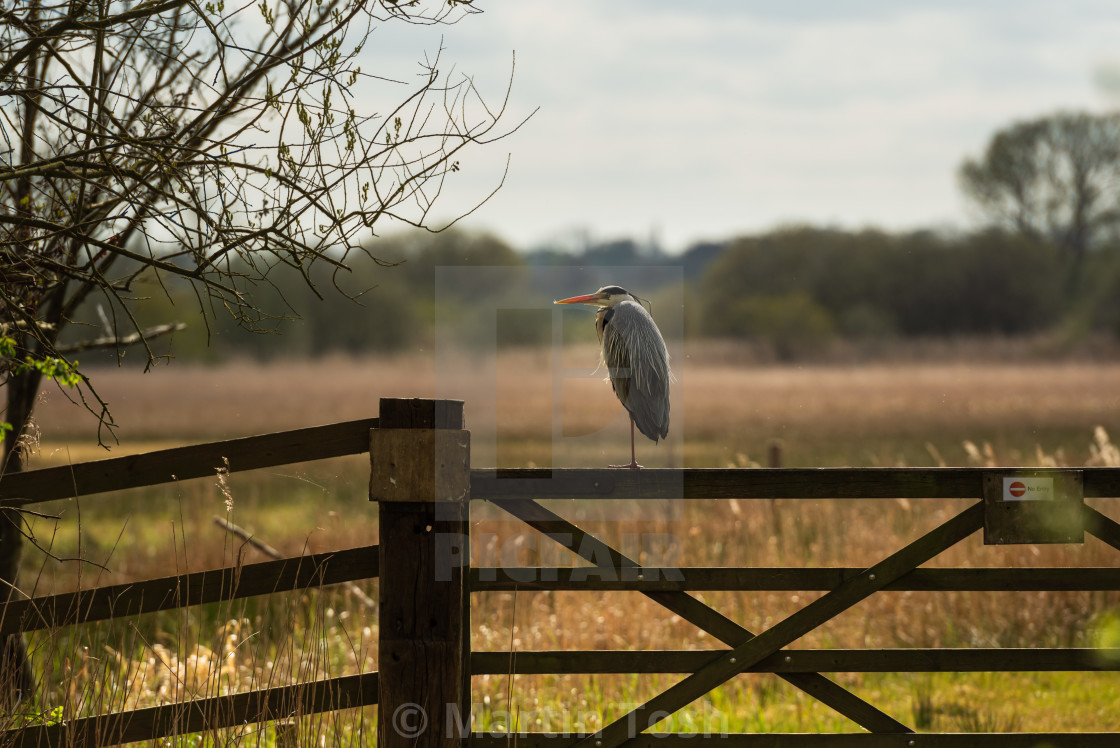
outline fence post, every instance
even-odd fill
[[[469,725],[469,632],[466,572],[468,564],[469,432],[463,430],[463,401],[382,398],[380,402],[379,427],[371,431],[371,467],[370,498],[379,502],[379,748],[459,748]]]

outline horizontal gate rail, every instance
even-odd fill
[[[638,567],[583,566],[579,567],[471,567],[469,584],[472,591],[801,591],[830,590],[865,571],[862,567],[640,567],[642,579],[637,579]],[[970,567],[966,568],[918,568],[884,587],[886,591],[1120,591],[1120,567],[1056,567],[1042,568]]]
[[[752,673],[816,673],[971,672],[1120,671],[1120,649],[1060,648],[1037,649],[1022,648],[947,649],[943,648],[887,648],[847,650],[784,649],[743,670]],[[716,659],[729,654],[730,650],[567,650],[563,651],[517,651],[512,658],[509,652],[474,652],[471,658],[472,674],[518,675],[563,674],[675,674],[692,673]]]
[[[1117,733],[1087,733],[980,733],[826,734],[672,733],[665,734],[645,733],[635,735],[628,744],[634,748],[692,748],[698,746],[718,746],[722,748],[1117,748]],[[595,738],[589,734],[575,734],[523,733],[514,735],[477,733],[470,737],[470,748],[508,748],[515,743],[518,748],[565,748]]]
[[[1,735],[5,748],[69,748],[73,746],[93,748],[246,725],[250,723],[284,720],[300,716],[376,704],[379,684],[378,673],[374,672],[235,694],[196,699],[191,701],[77,719],[63,724],[28,726]]]
[[[891,468],[663,469],[622,470],[614,469],[531,469],[471,470],[471,499],[499,500],[598,499],[786,499],[801,500],[824,499],[930,499],[934,498],[979,499],[983,497],[983,474],[991,472],[992,468]],[[1047,469],[1046,474],[1082,473],[1085,498],[1120,497],[1120,468],[1103,468]]]
[[[70,625],[274,593],[378,577],[378,545],[217,569],[10,602],[1,609],[0,634]]]
[[[378,419],[372,418],[250,437],[153,451],[147,453],[8,474],[0,475],[0,506],[22,506],[43,501],[115,491],[214,475],[217,468],[227,468],[230,473],[369,452],[369,431],[377,426]]]

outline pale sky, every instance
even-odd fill
[[[371,66],[386,59],[408,66],[444,38],[444,63],[472,76],[489,99],[501,99],[516,51],[509,123],[540,107],[520,132],[465,159],[443,214],[467,206],[466,195],[483,195],[512,155],[504,189],[465,224],[491,230],[522,249],[587,233],[593,240],[658,237],[664,247],[677,252],[696,240],[721,239],[797,221],[850,228],[874,226],[890,229],[968,227],[976,221],[956,186],[956,170],[965,155],[978,155],[997,128],[1063,108],[1101,111],[1120,104],[1120,97],[1098,84],[1101,70],[1120,70],[1120,6],[1114,0],[1000,1],[987,2],[867,0],[669,2],[665,0],[475,0],[485,12],[436,31],[385,27],[376,32],[367,53]]]

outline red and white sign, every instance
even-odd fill
[[[1055,498],[1053,478],[1049,477],[1004,477],[1003,482],[1003,501],[1051,500]]]

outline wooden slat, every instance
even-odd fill
[[[642,580],[638,580],[636,568],[588,567],[477,567],[471,569],[470,584],[472,591],[547,590],[612,591],[807,591],[830,590],[863,572],[859,567],[808,568],[802,567],[757,567],[743,568],[721,567],[641,567]],[[988,568],[918,568],[885,587],[886,591],[1120,591],[1120,567],[1067,567],[1027,569],[992,567]]]
[[[72,746],[93,748],[194,733],[323,712],[377,704],[378,673],[374,672],[238,694],[198,699],[192,701],[79,719],[60,725],[32,726],[0,733],[0,743],[13,748],[66,748]]]
[[[716,659],[601,730],[595,748],[615,748],[662,719],[664,715],[674,713],[746,668],[750,667],[871,595],[896,579],[977,531],[983,523],[983,503],[977,503],[867,570],[864,574],[846,581],[834,590],[815,600],[769,629],[731,650],[727,655]],[[586,740],[576,745],[589,747],[592,741]]]
[[[964,649],[911,649],[817,650],[783,650],[763,659],[743,672],[757,673],[857,673],[1095,671],[1120,671],[1120,649],[1054,649],[1008,648]],[[583,650],[579,651],[518,651],[513,659],[508,652],[474,652],[471,658],[471,670],[474,675],[515,673],[521,675],[554,674],[663,673],[678,674],[694,672],[720,656],[726,656],[731,650],[659,650],[653,651]]]
[[[639,573],[636,562],[551,511],[532,501],[504,501],[496,504],[583,558],[595,562],[609,559],[616,567],[625,568],[635,574]],[[907,732],[907,727],[875,707],[818,673],[781,674],[783,679],[867,729],[880,732]],[[684,592],[665,592],[650,591],[643,593],[649,598],[725,643],[734,646],[750,639],[753,633]]]
[[[377,418],[371,418],[322,426],[155,451],[147,453],[16,473],[0,476],[0,506],[21,506],[42,501],[114,491],[193,478],[214,476],[217,467],[224,467],[223,457],[228,459],[230,472],[243,471],[367,452],[369,447],[369,431],[377,426]]]
[[[129,616],[192,605],[237,599],[269,593],[378,577],[378,546],[363,547],[212,570],[12,602],[0,608],[0,634],[75,624]]]
[[[888,734],[852,733],[830,734],[746,733],[713,733],[707,734],[678,733],[661,735],[651,734],[637,734],[629,744],[636,748],[687,748],[712,745],[722,748],[1047,748],[1116,748],[1120,743],[1120,732],[1100,733],[958,733]],[[518,748],[567,748],[575,743],[593,740],[596,736],[585,734],[525,733],[510,735],[503,733],[474,733],[466,744],[474,748],[508,748],[515,743]]]
[[[989,468],[780,468],[776,469],[641,469],[517,469],[472,471],[471,495],[473,499],[671,499],[769,498],[804,499],[982,498],[982,476]],[[1091,498],[1120,496],[1120,468],[1083,468],[1085,496]],[[1073,470],[1060,468],[1044,471],[1059,473]]]

